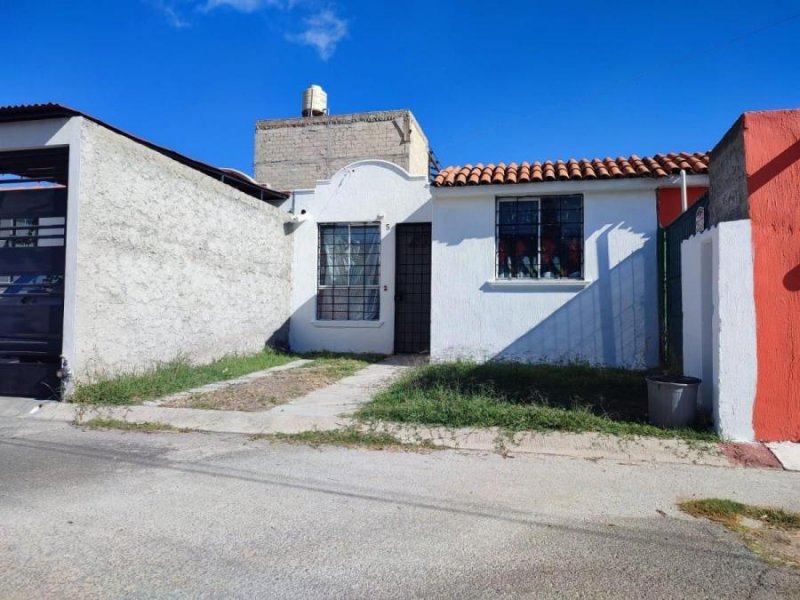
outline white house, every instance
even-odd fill
[[[657,237],[661,193],[681,187],[680,170],[688,173],[686,184],[694,189],[708,188],[707,155],[686,153],[639,157],[447,168],[428,180],[424,166],[431,155],[421,129],[410,111],[388,112],[259,121],[256,131],[256,177],[262,181],[296,182],[305,186],[314,174],[330,173],[312,188],[294,190],[290,199],[278,204],[295,216],[290,344],[294,349],[392,353],[429,352],[433,360],[583,361],[595,364],[649,368],[659,362],[659,319]],[[294,154],[303,158],[285,171]]]
[[[568,179],[553,181],[438,187],[434,189],[433,230],[433,263],[431,356],[436,359],[468,358],[477,360],[550,361],[581,361],[595,364],[643,368],[659,364],[659,341],[656,189],[660,186],[675,184],[671,178],[653,178],[648,176],[605,180]]]
[[[431,199],[427,176],[411,176],[400,166],[381,160],[364,160],[341,169],[329,180],[320,182],[313,191],[297,192],[285,204],[300,218],[293,233],[294,249],[293,281],[289,345],[297,351],[321,350],[391,354],[397,351],[425,351],[425,347],[397,346],[406,328],[415,325],[402,310],[410,298],[408,287],[419,282],[404,281],[410,275],[422,277],[426,286],[428,311],[430,304],[430,243]],[[428,229],[422,245],[429,265],[413,264],[409,233],[414,236],[418,226]],[[420,325],[428,336],[430,319],[427,315]]]
[[[300,351],[429,353],[433,360],[584,361],[605,366],[654,367],[659,359],[657,229],[685,172],[687,185],[702,190],[708,186],[706,154],[686,154],[438,168],[421,127],[408,109],[331,116],[323,106],[301,118],[258,121],[255,134],[255,178],[210,166],[133,136],[85,114],[57,105],[0,108],[0,394],[49,394],[65,374],[75,381],[141,369],[182,356],[201,363],[232,352],[252,351],[270,342]]]
[[[535,361],[582,361],[613,366],[646,367],[657,365],[659,356],[656,192],[661,187],[679,185],[677,176],[553,181],[446,186],[447,170],[430,185],[424,176],[412,176],[398,166],[379,160],[364,160],[345,167],[312,190],[297,191],[282,206],[296,215],[290,341],[292,349],[361,352],[429,352],[433,360],[457,359]],[[692,175],[694,185],[704,185],[706,175]]]

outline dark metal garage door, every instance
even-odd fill
[[[60,367],[64,304],[65,237],[67,198],[67,188],[52,188],[0,190],[0,395],[25,396],[43,398],[58,398],[60,389],[57,372]]]

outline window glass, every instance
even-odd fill
[[[378,224],[326,224],[319,226],[319,237],[317,318],[321,320],[379,320],[380,248],[380,229]]]
[[[497,202],[496,229],[497,257],[497,278],[555,279],[566,278],[581,279],[583,275],[583,201],[580,195],[565,196],[550,196],[538,198],[500,198]]]

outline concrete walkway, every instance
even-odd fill
[[[0,400],[0,417],[13,417],[55,421],[84,422],[97,417],[140,423],[145,422],[162,423],[177,428],[226,433],[256,434],[261,433],[294,433],[316,429],[321,430],[336,429],[350,424],[349,416],[394,378],[413,365],[413,360],[406,357],[391,357],[383,361],[366,367],[355,374],[329,386],[263,412],[218,411],[187,408],[171,408],[155,405],[115,406],[92,406],[46,401],[8,398]],[[158,403],[168,401],[162,398]]]

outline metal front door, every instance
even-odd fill
[[[60,390],[58,375],[62,347],[64,296],[65,239],[67,196],[66,188],[0,190],[0,395],[26,396],[44,398],[58,398]]]
[[[431,223],[420,223],[418,224],[402,224],[397,226],[396,249],[395,318],[395,353],[428,353],[430,348],[431,284]]]

